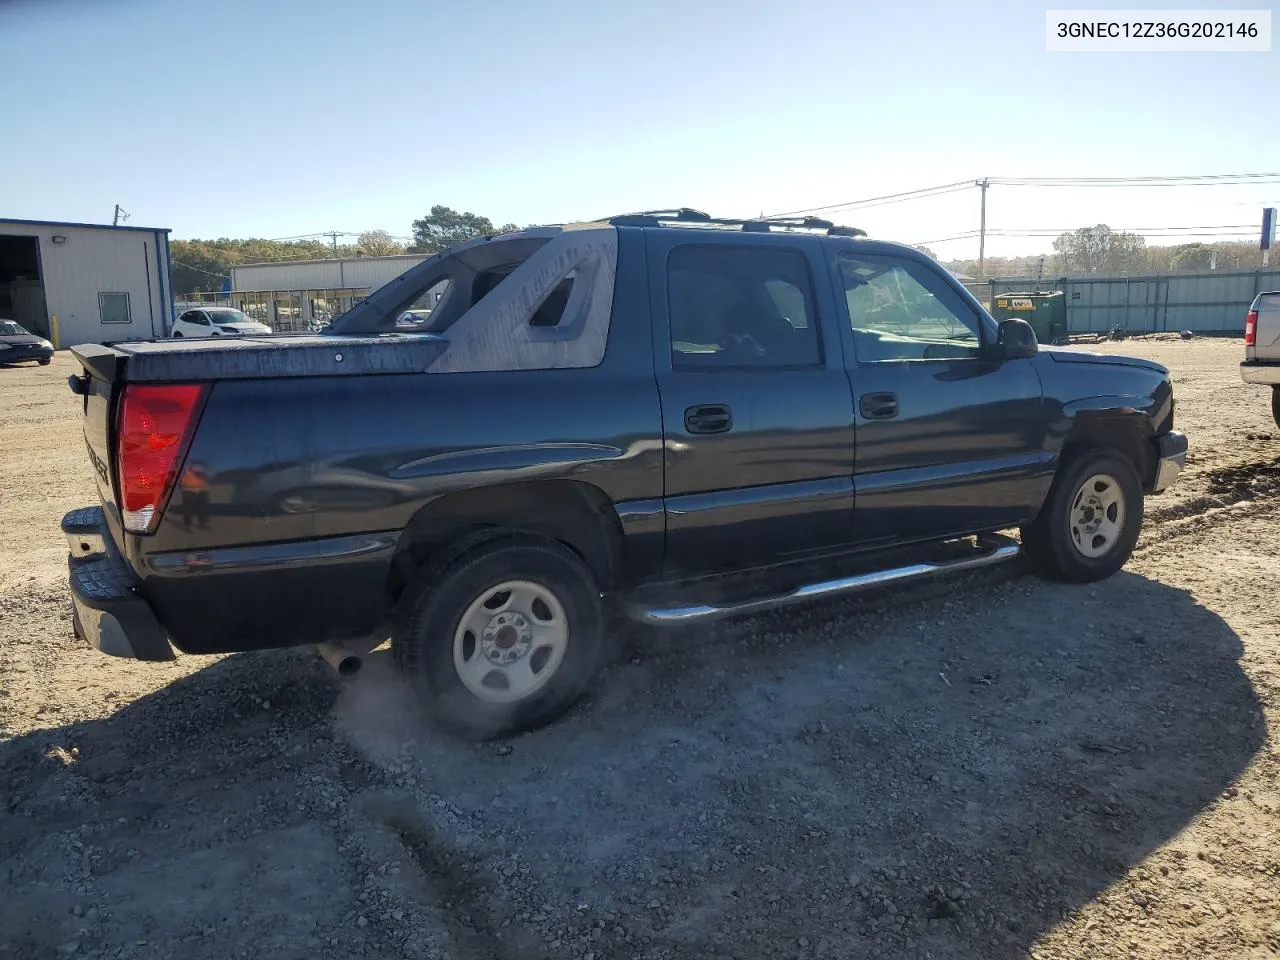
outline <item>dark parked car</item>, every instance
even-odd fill
[[[14,321],[0,319],[0,366],[26,362],[37,362],[41,365],[47,365],[51,362],[54,352],[53,346],[48,340],[31,333]]]
[[[821,221],[722,221],[683,209],[465,242],[416,266],[338,319],[322,336],[138,342],[76,348],[86,439],[102,502],[65,517],[77,629],[104,653],[145,659],[315,643],[341,671],[357,667],[360,653],[390,635],[394,660],[447,727],[480,738],[545,723],[587,690],[602,663],[614,617],[651,625],[688,625],[1024,555],[1045,575],[1076,583],[1104,578],[1124,565],[1139,535],[1145,495],[1170,485],[1186,460],[1167,369],[1147,360],[1039,348],[1029,324],[1017,319],[996,323],[955,279],[924,254]],[[395,332],[397,317],[445,287],[422,332]],[[1021,527],[1021,542],[998,533]]]

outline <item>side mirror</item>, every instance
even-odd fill
[[[1010,360],[1030,358],[1038,354],[1038,342],[1033,328],[1025,320],[1014,318],[1001,321],[998,326],[996,353],[1000,360]]]

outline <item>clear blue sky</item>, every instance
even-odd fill
[[[773,213],[981,176],[1112,176],[1280,171],[1280,54],[1046,54],[1044,8],[1066,3],[692,0],[615,3],[604,0],[252,0],[13,0],[0,3],[4,66],[0,87],[0,216],[104,222],[118,201],[136,224],[172,227],[175,237],[282,237],[319,231],[382,228],[400,236],[435,202],[518,223],[562,221],[642,208],[689,205],[720,214]],[[1280,202],[1280,183],[1217,189],[1078,190],[992,187],[988,219],[992,227],[1066,227],[1105,221],[1116,227],[1254,223],[1264,202]],[[880,235],[916,243],[976,228],[977,190],[835,217]],[[1048,240],[994,238],[990,254],[1047,249]],[[976,240],[938,245],[945,256],[973,255]]]

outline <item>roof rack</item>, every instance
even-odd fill
[[[673,225],[705,226],[721,228],[734,228],[744,232],[771,232],[816,231],[831,236],[858,237],[867,235],[866,231],[859,228],[837,225],[830,221],[815,217],[785,218],[714,218],[704,212],[689,207],[631,213],[602,218],[602,222],[617,226],[630,226],[651,227]]]

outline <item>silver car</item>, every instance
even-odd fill
[[[1239,366],[1243,382],[1272,386],[1272,411],[1275,422],[1280,426],[1280,291],[1260,292],[1251,305],[1246,319],[1245,332],[1246,360]]]

